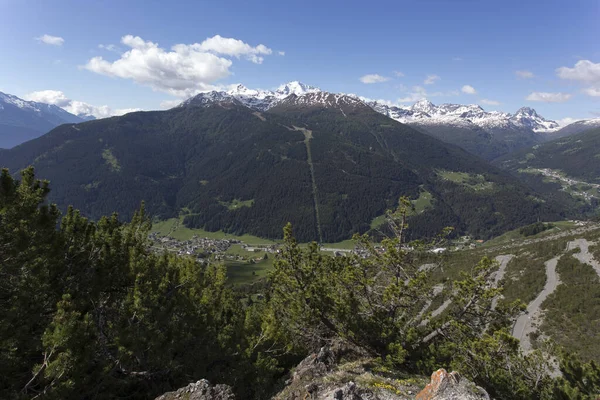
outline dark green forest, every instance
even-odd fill
[[[92,222],[70,207],[62,217],[56,205],[48,203],[49,182],[37,180],[31,167],[16,180],[4,168],[0,177],[0,399],[147,399],[201,378],[232,385],[240,399],[266,399],[279,390],[292,367],[309,353],[326,344],[341,341],[369,355],[381,368],[427,375],[438,367],[454,368],[485,388],[496,399],[590,399],[600,388],[600,372],[594,362],[582,363],[575,356],[557,352],[564,378],[551,378],[546,371],[547,360],[539,350],[527,355],[520,353],[517,340],[508,335],[508,327],[524,305],[519,301],[492,307],[491,302],[503,289],[490,284],[497,265],[487,258],[467,267],[451,285],[452,305],[438,319],[420,311],[434,287],[430,272],[418,270],[420,254],[443,241],[409,243],[411,250],[402,244],[402,235],[383,240],[384,253],[376,252],[365,236],[354,239],[371,256],[331,257],[320,253],[315,242],[306,249],[298,246],[290,224],[284,228],[284,246],[260,298],[237,291],[227,283],[223,266],[202,265],[190,258],[151,252],[148,240],[150,225],[143,203],[126,224],[115,213]],[[401,229],[408,204],[405,199],[396,212],[388,214],[389,225]]]
[[[0,164],[14,173],[30,165],[34,165],[39,176],[52,182],[53,190],[48,197],[64,213],[70,204],[94,221],[115,211],[128,220],[144,200],[148,214],[159,219],[176,217],[184,210],[186,226],[236,234],[247,233],[266,238],[282,238],[281,227],[291,222],[300,241],[336,242],[371,230],[371,221],[397,205],[399,196],[418,197],[422,189],[433,194],[433,207],[411,218],[411,237],[429,237],[447,226],[454,226],[456,234],[468,234],[485,239],[538,220],[558,220],[569,216],[558,202],[547,201],[509,175],[455,146],[447,144],[379,114],[362,103],[342,110],[334,108],[281,105],[261,114],[233,102],[202,107],[190,106],[165,111],[131,113],[123,116],[58,127],[42,137],[0,153]],[[479,187],[443,178],[444,171],[480,177],[486,184]],[[314,182],[308,159],[308,150],[311,154]],[[247,206],[231,208],[236,201]],[[311,139],[304,136],[310,130]]]

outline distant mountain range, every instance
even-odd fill
[[[33,163],[39,176],[52,182],[51,200],[63,207],[72,204],[94,219],[116,211],[127,219],[144,199],[148,211],[157,218],[176,217],[183,211],[185,226],[272,238],[281,237],[283,224],[292,221],[297,237],[303,241],[335,242],[378,227],[386,210],[396,206],[401,195],[410,196],[419,206],[411,215],[411,233],[418,237],[436,235],[444,226],[454,226],[457,232],[487,238],[539,219],[560,219],[560,212],[514,178],[454,145],[445,143],[377,112],[355,96],[330,93],[293,82],[273,92],[251,93],[238,87],[236,94],[219,92],[201,94],[168,111],[136,112],[123,116],[58,127],[41,137],[10,150],[0,151],[0,165],[15,171]]]
[[[532,108],[523,107],[513,114],[494,111],[487,111],[477,105],[444,104],[435,105],[427,100],[421,100],[410,106],[398,106],[371,100],[354,95],[344,95],[361,101],[380,113],[402,123],[410,125],[418,130],[448,143],[455,144],[470,152],[486,159],[491,160],[520,149],[529,147],[558,137],[567,136],[595,126],[600,126],[600,119],[577,122],[561,129],[557,122],[545,119]],[[8,148],[41,135],[61,123],[78,122],[93,119],[88,116],[75,116],[56,106],[22,100],[15,96],[0,93],[0,148]],[[180,105],[208,103],[230,99],[235,99],[244,105],[258,111],[265,111],[274,107],[292,94],[299,96],[310,93],[323,93],[319,88],[294,81],[283,85],[274,91],[249,89],[243,85],[237,85],[226,91],[217,91],[202,93],[185,101]]]
[[[524,107],[513,114],[494,111],[489,112],[477,105],[443,104],[437,106],[427,100],[421,100],[410,106],[394,106],[353,95],[346,95],[364,103],[376,111],[402,123],[410,125],[445,142],[455,144],[474,154],[490,160],[519,149],[531,146],[548,140],[550,133],[558,131],[559,126],[557,122],[545,119],[532,108]],[[227,91],[217,91],[202,93],[185,101],[181,105],[210,103],[217,100],[235,99],[246,106],[259,111],[266,111],[276,106],[293,94],[299,96],[311,93],[323,93],[319,88],[294,81],[281,86],[275,91],[249,89],[242,85],[238,85]]]
[[[29,140],[33,139],[42,135],[59,125],[66,123],[77,123],[82,122],[86,120],[68,112],[57,106],[31,101],[24,100],[12,95],[0,92],[0,148],[10,148]]]

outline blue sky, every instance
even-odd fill
[[[370,98],[408,104],[423,96],[434,102],[478,103],[485,108],[513,112],[521,106],[530,106],[549,119],[600,117],[600,1],[486,1],[482,0],[365,2],[339,1],[220,1],[200,2],[118,1],[0,0],[0,91],[75,108],[90,107],[97,113],[111,114],[126,109],[159,109],[199,90],[241,83],[251,88],[271,89],[293,79],[334,92],[354,93]],[[360,79],[366,75],[379,75],[365,81],[382,81],[364,84]]]

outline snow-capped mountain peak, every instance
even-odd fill
[[[410,108],[413,111],[417,111],[425,113],[430,114],[434,113],[436,108],[433,103],[426,99],[422,99],[413,104]]]
[[[510,121],[516,125],[533,130],[535,132],[551,132],[556,130],[560,128],[559,124],[555,121],[547,120],[539,115],[535,110],[529,107],[522,107],[510,117]]]
[[[195,105],[207,105],[213,102],[235,99],[247,107],[262,111],[267,110],[281,103],[292,96],[297,97],[287,103],[302,105],[320,105],[338,107],[341,102],[347,104],[359,102],[367,105],[376,111],[402,123],[425,125],[446,125],[472,129],[481,129],[491,132],[497,129],[527,130],[537,132],[551,132],[557,130],[559,126],[557,122],[544,119],[534,109],[527,107],[520,108],[513,114],[495,111],[487,111],[477,104],[462,105],[449,103],[437,105],[426,99],[422,99],[410,106],[394,105],[381,101],[374,101],[354,95],[333,94],[322,90],[317,87],[304,84],[298,81],[292,81],[280,86],[274,91],[248,88],[241,84],[233,85],[226,91],[202,93],[191,99],[186,100],[182,105],[190,104]]]
[[[320,88],[304,84],[298,81],[292,81],[280,86],[275,92],[278,95],[286,97],[292,94],[301,95],[306,93],[310,93],[321,92]]]

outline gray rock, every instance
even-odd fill
[[[185,387],[181,388],[176,391],[166,393],[156,398],[155,400],[173,400],[177,399],[188,400],[236,400],[232,390],[230,386],[218,384],[213,386],[209,381],[202,379]]]

